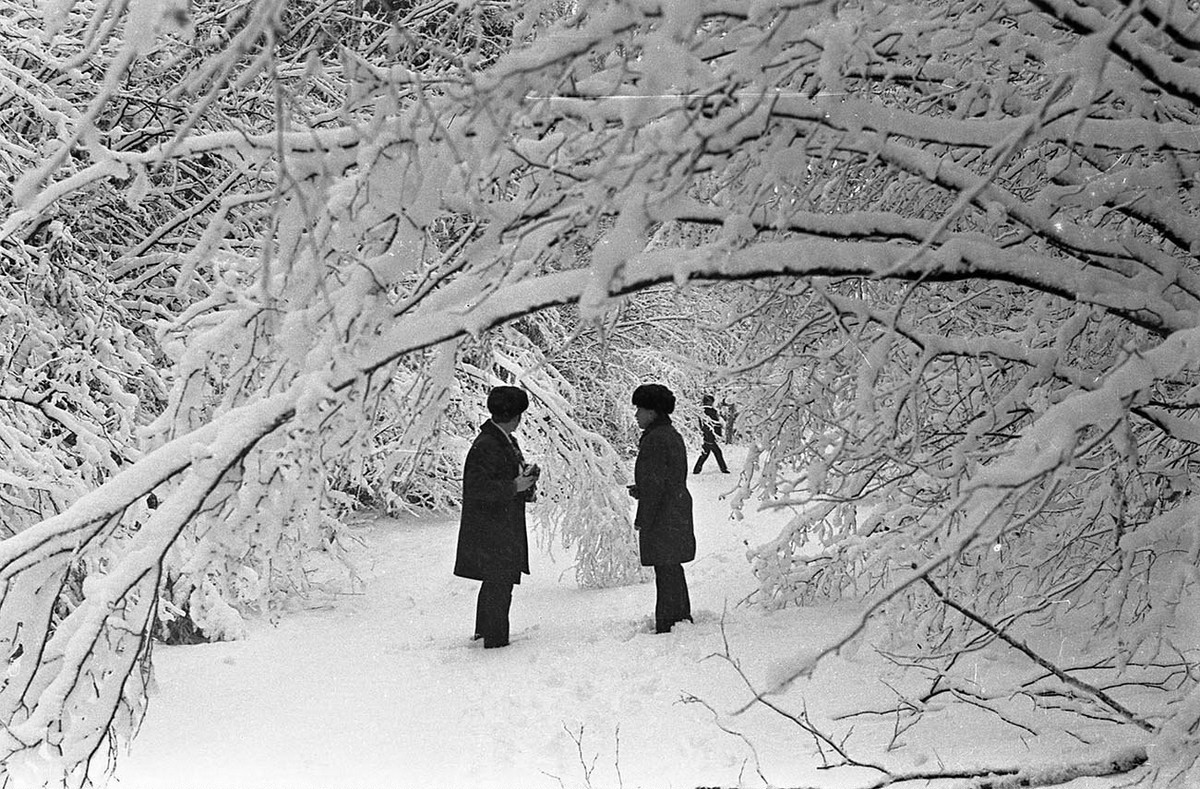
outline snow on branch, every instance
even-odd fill
[[[825,594],[863,597],[865,612],[845,639],[892,636],[891,652],[925,665],[1011,638],[1046,656],[1034,623],[1085,624],[1114,672],[1171,645],[1177,612],[1192,598],[1197,540],[1190,536],[1200,274],[1195,271],[1196,69],[1190,18],[1156,0],[1111,10],[1085,4],[839,4],[828,2],[642,2],[579,8],[563,3],[366,5],[359,9],[274,0],[231,10],[214,2],[52,3],[44,27],[14,0],[0,0],[19,50],[5,55],[0,94],[28,120],[0,133],[0,165],[14,184],[15,208],[0,226],[0,442],[0,504],[22,530],[0,545],[0,632],[27,648],[3,707],[16,727],[41,688],[53,687],[22,736],[55,726],[95,675],[103,697],[72,742],[93,743],[113,720],[156,602],[202,624],[280,605],[282,591],[305,586],[305,559],[339,560],[339,517],[385,485],[390,495],[453,501],[452,453],[476,414],[479,389],[497,381],[525,381],[548,415],[539,438],[597,476],[587,501],[611,523],[615,575],[629,558],[617,485],[624,429],[616,391],[640,375],[660,375],[688,393],[719,378],[735,395],[754,448],[737,501],[805,509],[753,557],[765,605],[801,602]],[[1180,753],[1194,740],[1193,705],[1181,685],[1165,718]],[[594,368],[616,347],[624,365],[598,386]],[[572,412],[568,391],[597,409]],[[392,415],[411,417],[403,430],[385,428]]]

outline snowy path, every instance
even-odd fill
[[[700,705],[678,703],[683,694],[693,694],[723,710],[746,697],[729,666],[708,656],[721,648],[719,616],[728,602],[727,630],[736,644],[748,613],[732,607],[755,587],[741,546],[751,527],[727,519],[727,506],[717,500],[731,480],[711,468],[690,480],[696,502],[699,557],[687,567],[697,622],[662,637],[647,632],[653,605],[653,583],[612,590],[580,590],[573,581],[569,556],[550,557],[532,547],[533,573],[514,591],[512,647],[486,652],[468,641],[477,584],[450,575],[457,527],[455,519],[377,521],[361,530],[369,549],[366,593],[329,608],[290,615],[276,624],[256,623],[245,641],[182,647],[157,647],[157,692],[131,754],[122,760],[113,786],[129,789],[170,786],[174,789],[501,786],[584,786],[583,766],[572,733],[583,729],[583,757],[596,760],[592,786],[685,786],[756,778],[747,745],[713,725],[713,715]],[[735,722],[749,731],[769,721],[763,714],[747,714]]]
[[[340,789],[482,787],[632,789],[636,787],[763,786],[749,744],[719,728],[704,705],[679,703],[682,695],[695,695],[722,713],[721,722],[753,741],[763,776],[775,785],[851,786],[852,773],[822,771],[813,741],[761,708],[730,716],[749,696],[729,664],[711,656],[722,649],[720,618],[727,604],[726,631],[737,656],[756,681],[776,673],[775,661],[822,640],[846,621],[835,606],[770,612],[734,605],[755,587],[743,546],[775,535],[781,516],[756,515],[741,523],[728,520],[728,507],[718,499],[732,480],[711,468],[689,482],[696,501],[698,558],[686,567],[697,621],[662,637],[649,632],[654,596],[653,583],[611,590],[579,590],[572,579],[569,556],[550,557],[532,548],[533,573],[514,592],[511,647],[486,651],[469,640],[477,584],[451,576],[457,525],[455,518],[374,521],[363,527],[366,594],[342,598],[335,605],[253,625],[250,638],[239,642],[156,649],[157,692],[131,754],[122,758],[112,786],[122,789]],[[895,703],[873,672],[835,660],[783,703],[825,716],[857,707]],[[956,721],[933,747],[934,758],[996,755],[997,740]],[[893,763],[910,767],[930,757],[916,747],[893,752]],[[871,734],[870,722],[856,723],[856,738]],[[1028,753],[1028,744],[1008,736],[1017,753]],[[874,724],[886,743],[892,723]]]

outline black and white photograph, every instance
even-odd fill
[[[1200,789],[1200,0],[0,0],[0,789]]]

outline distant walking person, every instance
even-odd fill
[[[463,475],[463,501],[454,575],[482,581],[477,601],[474,639],[483,638],[485,649],[509,645],[509,615],[513,586],[520,583],[520,575],[529,573],[525,505],[532,497],[539,470],[536,465],[525,464],[514,434],[529,403],[527,394],[518,387],[501,386],[493,389],[486,400],[491,419],[483,424],[466,457]]]
[[[703,412],[699,419],[699,424],[703,438],[702,450],[693,469],[693,474],[699,474],[711,452],[715,458],[721,473],[729,473],[717,438],[722,432],[722,421],[714,403],[714,396],[705,394],[702,399]]]
[[[669,418],[675,407],[675,397],[669,389],[659,384],[642,384],[633,391],[632,401],[636,408],[636,420],[643,433],[640,439],[630,494],[638,501],[634,526],[639,532],[639,543],[642,566],[654,566],[656,587],[655,623],[657,633],[667,633],[678,621],[692,621],[690,602],[683,564],[695,558],[696,544],[693,526],[692,499],[687,488],[687,460],[685,443]]]

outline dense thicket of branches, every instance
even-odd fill
[[[0,636],[9,652],[0,758],[10,767],[79,781],[96,753],[135,718],[151,623],[184,615],[208,637],[236,636],[242,609],[277,605],[338,554],[338,514],[368,495],[394,507],[452,502],[455,448],[481,419],[480,393],[499,380],[521,381],[535,396],[529,436],[550,470],[544,532],[578,547],[583,581],[613,583],[636,574],[621,482],[628,386],[650,375],[673,381],[690,400],[703,379],[739,392],[746,430],[757,442],[739,500],[798,510],[779,539],[752,552],[765,605],[784,605],[830,595],[862,599],[861,626],[793,668],[798,677],[829,652],[867,639],[926,681],[894,713],[917,718],[931,701],[955,697],[1029,729],[1100,717],[1156,746],[1123,764],[1165,781],[1195,779],[1200,721],[1194,606],[1200,557],[1193,473],[1200,294],[1195,193],[1200,43],[1188,5],[1154,0],[1001,0],[889,3],[662,1],[471,3],[196,2],[46,2],[38,12],[0,0],[0,157],[13,185],[0,229],[0,512]],[[1028,676],[983,694],[961,676],[967,654],[1004,648],[1026,661]],[[1058,712],[1050,725],[1016,713],[1014,697]]]

